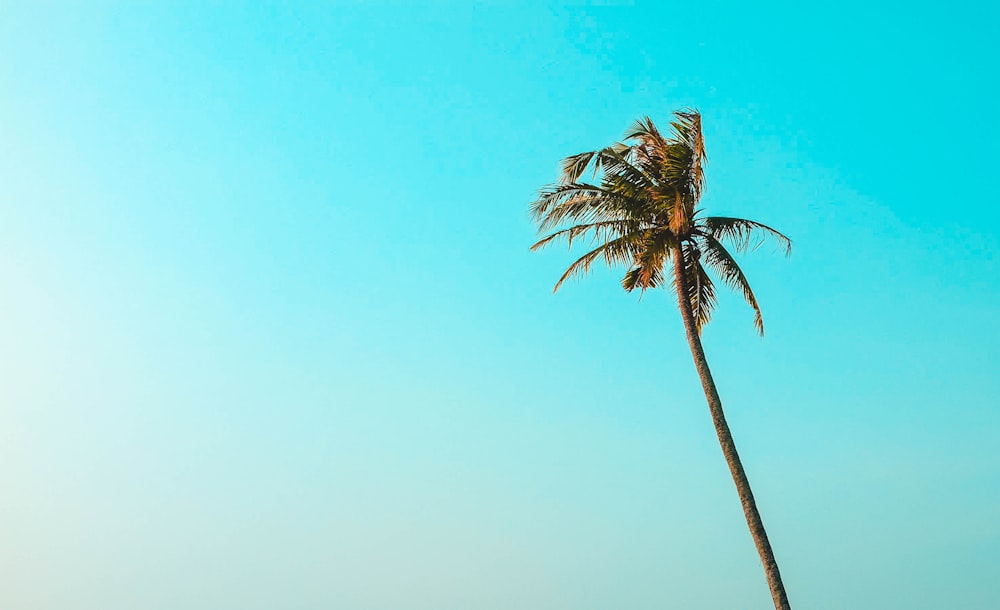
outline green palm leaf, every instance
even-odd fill
[[[630,292],[638,288],[642,292],[648,289],[662,286],[664,278],[664,269],[672,254],[672,246],[675,241],[673,236],[669,231],[657,230],[648,230],[642,243],[632,262],[634,266],[626,272],[621,284],[625,290]]]
[[[683,256],[685,280],[684,284],[687,290],[687,296],[698,333],[709,322],[717,302],[714,284],[702,265],[700,261],[700,252],[694,242],[685,242],[681,250]],[[675,277],[675,290],[679,290],[679,284]]]
[[[571,277],[588,273],[592,264],[602,256],[609,267],[625,264],[634,259],[636,255],[636,245],[642,242],[642,233],[630,233],[606,242],[588,252],[572,263],[559,279],[553,288],[553,292],[557,292],[564,282]]]
[[[742,270],[720,241],[708,234],[702,240],[703,259],[719,276],[730,288],[740,293],[755,312],[754,326],[760,335],[764,334],[762,315],[758,302]]]
[[[532,245],[530,249],[535,251],[547,246],[556,241],[566,241],[570,248],[575,240],[589,233],[596,242],[609,239],[616,235],[631,233],[642,229],[642,224],[629,220],[618,221],[614,220],[574,225],[570,227],[554,232]]]
[[[773,228],[758,222],[740,218],[711,216],[701,219],[701,226],[705,232],[718,238],[731,241],[738,252],[744,252],[757,249],[769,238],[775,239],[788,256],[791,251],[791,241],[787,236]]]

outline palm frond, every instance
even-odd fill
[[[703,190],[705,153],[701,130],[700,115],[691,109],[675,113],[675,120],[671,123],[672,135],[665,138],[648,117],[638,120],[625,135],[637,141],[630,151],[635,158],[635,165],[654,178],[656,198],[662,209],[671,217],[673,230],[679,234],[687,233],[694,214],[694,210]]]
[[[671,181],[677,189],[683,192],[692,207],[700,199],[704,186],[704,174],[703,167],[707,161],[701,126],[701,114],[692,109],[685,109],[674,113],[675,119],[671,124],[673,135],[668,152],[668,157],[670,161],[667,165]]]
[[[620,264],[627,264],[636,257],[636,245],[642,241],[643,233],[630,233],[606,242],[586,253],[569,266],[554,286],[553,293],[557,291],[566,280],[572,277],[588,273],[593,262],[603,257],[609,267]]]
[[[631,268],[626,272],[621,281],[622,287],[628,292],[633,292],[637,287],[642,295],[647,289],[663,286],[664,276],[663,269],[659,267],[652,267],[646,268],[637,266]]]
[[[599,152],[595,151],[590,151],[567,157],[560,162],[560,167],[559,184],[568,184],[578,182]]]
[[[601,151],[596,167],[603,172],[603,182],[610,181],[619,184],[624,184],[638,191],[656,188],[656,178],[636,162],[635,156],[631,153],[634,148],[620,144],[613,147],[609,147]]]
[[[625,290],[630,292],[638,288],[643,292],[648,289],[663,286],[665,264],[670,261],[672,245],[677,241],[670,232],[661,228],[657,230],[648,230],[639,250],[632,262],[632,266],[626,273],[622,280],[622,285]]]
[[[605,187],[582,183],[552,185],[542,190],[537,200],[531,204],[530,213],[538,224],[540,232],[551,229],[569,220],[581,222],[593,222],[607,220],[618,220],[628,216],[630,208],[635,208],[638,204],[622,193]]]
[[[674,112],[675,120],[670,123],[674,132],[676,141],[685,145],[691,152],[692,160],[699,164],[703,164],[706,158],[706,154],[701,124],[701,114],[695,109],[687,108]]]
[[[791,241],[787,236],[773,228],[758,222],[739,218],[711,216],[701,218],[699,223],[700,232],[713,236],[721,240],[728,240],[732,243],[737,252],[744,252],[758,249],[769,237],[774,239],[784,250],[787,256],[791,251]]]
[[[622,143],[616,143],[600,150],[581,153],[567,157],[560,162],[560,172],[558,184],[567,184],[580,181],[588,168],[592,168],[594,177],[603,172],[607,172],[609,167],[618,162],[629,163],[624,156],[631,147]]]
[[[574,241],[583,236],[590,234],[595,241],[607,241],[615,237],[634,232],[643,228],[641,223],[629,220],[614,220],[575,225],[555,232],[538,241],[530,247],[530,251],[536,251],[548,246],[557,241],[565,240],[568,246],[572,247]]]
[[[713,283],[700,261],[700,251],[694,243],[687,241],[682,244],[681,251],[683,257],[684,283],[697,330],[701,332],[702,328],[709,322],[717,302]],[[679,278],[674,277],[675,291],[680,284]]]
[[[662,135],[652,120],[648,115],[633,122],[625,133],[624,138],[627,140],[637,140],[641,143],[646,145],[651,144],[656,147],[662,147],[666,145],[666,140]]]
[[[764,331],[761,309],[754,293],[744,273],[735,260],[721,242],[711,235],[701,237],[701,249],[703,253],[702,258],[712,270],[716,272],[726,285],[740,293],[754,311],[754,325],[759,334],[763,337]]]

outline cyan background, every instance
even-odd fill
[[[21,610],[181,609],[521,610],[767,609],[765,581],[716,441],[670,294],[622,294],[615,274],[601,270],[551,296],[551,286],[572,255],[558,249],[532,255],[527,204],[564,156],[608,144],[643,113],[665,124],[672,110],[691,104],[703,111],[710,161],[705,207],[774,224],[795,239],[789,260],[766,248],[742,259],[763,305],[768,335],[755,337],[748,308],[729,295],[705,335],[707,351],[796,609],[992,610],[1000,597],[1000,418],[997,153],[997,9],[983,2],[786,4],[706,3],[428,5],[397,3],[267,4],[5,3],[0,10],[0,607]]]

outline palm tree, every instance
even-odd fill
[[[703,190],[706,156],[699,112],[688,109],[675,112],[671,135],[665,137],[648,117],[635,122],[625,135],[625,141],[597,151],[583,153],[563,159],[559,182],[544,188],[529,208],[541,234],[551,232],[531,247],[534,251],[559,241],[572,242],[589,237],[598,245],[571,264],[555,285],[554,292],[570,277],[585,274],[594,262],[602,259],[610,266],[622,265],[628,268],[621,282],[626,291],[645,290],[665,285],[670,274],[691,352],[704,390],[721,448],[735,483],[749,529],[758,550],[776,610],[790,610],[779,570],[737,450],[699,337],[716,304],[715,286],[708,270],[729,287],[740,293],[754,311],[754,327],[763,335],[763,322],[758,302],[744,274],[725,245],[740,253],[759,247],[766,238],[774,239],[790,254],[791,242],[785,235],[761,223],[740,218],[707,216],[697,207]],[[590,183],[581,179],[590,167],[595,179]]]

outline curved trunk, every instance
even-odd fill
[[[736,486],[748,526],[761,559],[776,610],[791,610],[789,605],[777,564],[752,493],[751,488],[740,459],[723,411],[721,401],[707,362],[688,298],[682,250],[678,247],[674,252],[674,268],[679,305],[687,337],[697,371],[701,380],[713,421],[723,453]]]

